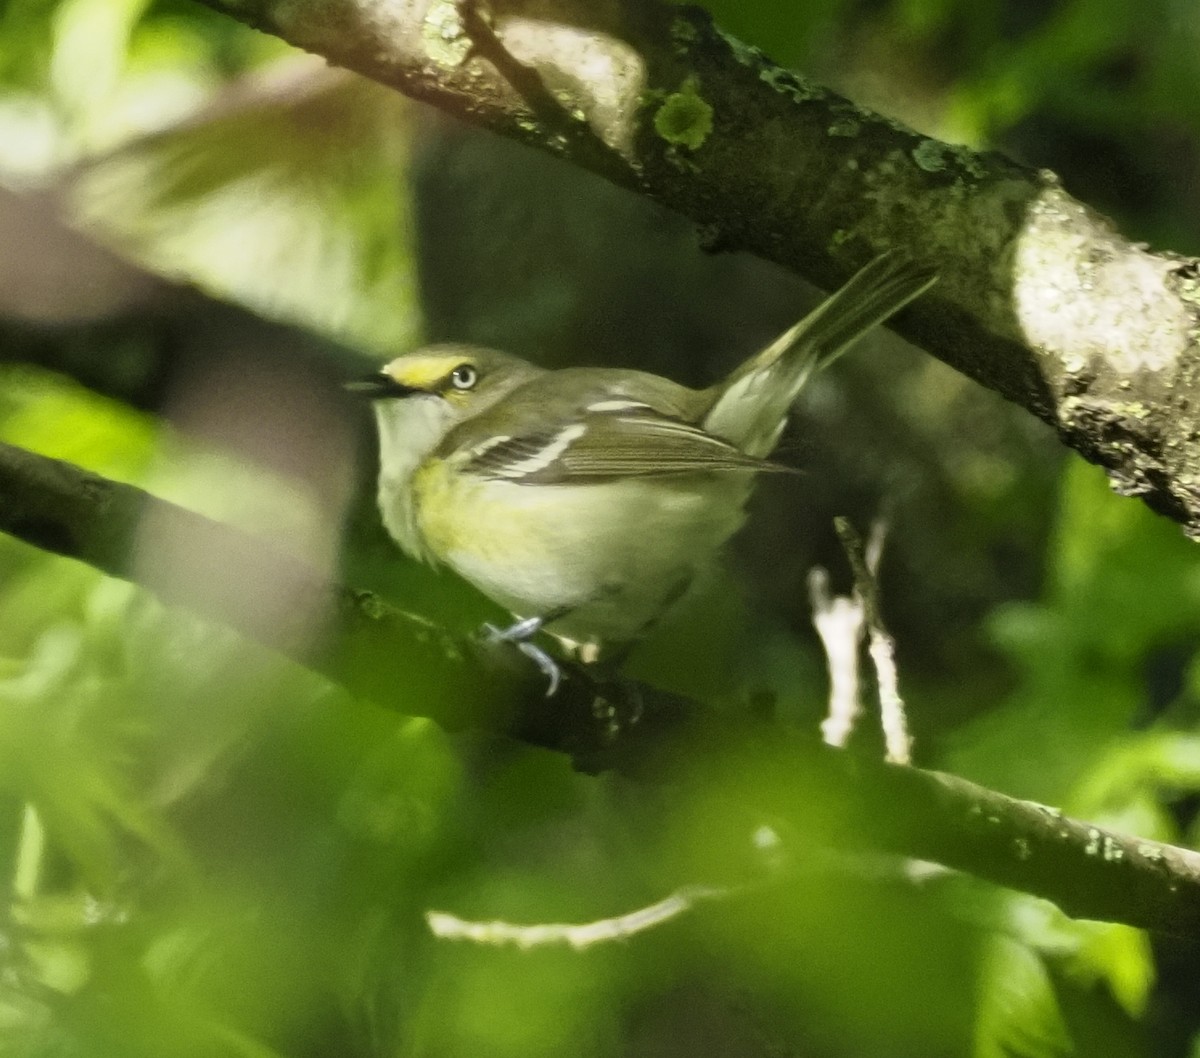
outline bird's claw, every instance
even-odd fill
[[[542,618],[532,617],[519,620],[503,629],[489,623],[483,625],[485,637],[489,643],[499,643],[503,642],[520,643],[526,641],[538,632],[544,623]]]
[[[555,660],[543,649],[528,641],[520,641],[515,644],[522,653],[536,664],[538,668],[548,680],[548,687],[546,693],[547,698],[551,697],[556,693],[561,681],[561,668]]]
[[[544,650],[528,640],[543,627],[545,619],[534,617],[519,620],[504,629],[486,622],[483,627],[485,641],[491,644],[508,643],[513,645],[524,655],[531,660],[548,680],[549,685],[545,696],[549,698],[555,694],[561,682],[562,674],[561,666]]]

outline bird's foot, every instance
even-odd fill
[[[545,619],[540,617],[531,617],[518,620],[511,625],[504,628],[499,628],[489,623],[484,624],[483,629],[487,640],[492,643],[499,643],[503,642],[518,643],[529,640],[545,625]]]
[[[498,628],[490,623],[483,626],[484,638],[490,644],[509,643],[513,645],[536,665],[549,682],[545,697],[552,697],[558,689],[562,676],[562,670],[559,663],[546,651],[529,640],[547,624],[547,618],[539,617],[532,617],[518,620],[506,628]]]

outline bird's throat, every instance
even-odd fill
[[[432,453],[452,426],[452,412],[439,397],[418,395],[399,399],[380,401],[374,407],[379,428],[381,467],[378,490],[378,502],[384,524],[392,538],[410,555],[424,561],[432,561],[432,556],[418,528],[416,506],[411,485],[413,474]]]

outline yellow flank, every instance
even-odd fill
[[[463,492],[472,488],[470,480],[461,476],[449,460],[427,460],[418,467],[413,476],[412,488],[414,495],[420,498],[418,519],[421,532],[427,546],[435,555],[442,557],[459,549],[466,540],[477,544],[482,536],[489,537],[499,526],[490,526],[487,534],[481,534],[473,520],[452,516],[457,510],[457,504],[464,499]]]
[[[412,488],[418,499],[415,520],[422,548],[518,616],[542,615],[562,609],[570,613],[555,622],[555,632],[580,642],[590,638],[620,640],[651,621],[739,526],[752,480],[750,473],[724,475],[684,474],[665,479],[636,477],[599,486],[593,484],[532,486],[462,474],[452,459],[427,459],[414,473]]]
[[[540,554],[539,541],[545,528],[538,513],[545,500],[541,495],[511,484],[485,481],[461,474],[452,460],[428,460],[414,473],[413,488],[418,500],[417,522],[426,547],[438,558],[456,568],[473,560],[499,564],[506,574],[517,574]],[[512,496],[527,496],[538,501],[531,510],[512,501]],[[502,492],[511,496],[496,495],[498,484]]]
[[[415,389],[431,390],[445,379],[453,369],[464,362],[464,356],[460,353],[454,355],[408,355],[395,359],[384,367],[383,372],[399,384]]]

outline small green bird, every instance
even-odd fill
[[[518,618],[497,637],[516,641],[557,683],[557,665],[528,640],[542,628],[592,660],[600,650],[631,645],[675,602],[745,520],[745,505],[758,473],[790,469],[768,459],[784,428],[789,410],[807,380],[866,332],[933,285],[937,275],[895,252],[874,259],[814,311],[714,386],[697,391],[651,373],[615,368],[544,369],[504,352],[464,345],[435,345],[395,358],[371,378],[348,387],[373,399],[380,439],[379,505],[387,531],[402,549],[419,560],[447,565]]]

